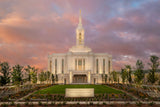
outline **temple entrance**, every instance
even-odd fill
[[[87,83],[87,76],[85,75],[74,75],[73,78],[73,83]]]
[[[66,84],[66,79],[64,79],[64,84]]]

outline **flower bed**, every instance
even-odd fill
[[[37,90],[51,86],[52,85],[48,84],[46,85],[38,85],[33,88],[34,89],[29,89],[17,92],[18,93],[14,93],[4,97],[0,98],[0,101],[9,101],[9,100],[13,101],[22,97],[30,93],[35,91],[36,90]]]
[[[25,101],[42,101],[46,100],[47,101],[130,101],[134,100],[132,97],[127,95],[123,93],[124,94],[117,94],[111,93],[113,94],[104,93],[106,94],[95,94],[95,96],[93,97],[85,97],[73,98],[65,97],[65,95],[63,94],[34,94],[26,98]]]
[[[148,95],[146,91],[147,91],[147,87],[137,88],[136,89],[133,85],[123,84],[106,84],[109,86],[122,90],[126,91],[136,96],[142,100],[149,100],[160,101],[160,98],[154,98]],[[153,88],[155,87],[151,88],[151,89],[155,89]]]

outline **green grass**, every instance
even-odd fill
[[[114,94],[124,93],[118,90],[116,90],[110,87],[103,85],[56,85],[45,89],[40,90],[34,93],[37,94],[65,94],[65,89],[68,88],[94,88],[95,92],[95,94],[108,93],[116,93]]]

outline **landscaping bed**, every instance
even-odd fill
[[[95,96],[93,97],[79,97],[75,98],[77,97],[71,98],[65,97],[65,95],[63,94],[35,94],[31,95],[24,100],[27,101],[135,101],[135,99],[132,99],[134,98],[130,96],[125,94],[126,93],[116,94],[112,93],[112,94],[105,93],[103,94],[95,94]]]
[[[55,104],[54,102],[50,104],[47,103],[43,104],[39,102],[39,104],[35,104],[35,105],[31,103],[30,104],[26,102],[26,103],[22,105],[18,104],[10,105],[4,104],[3,103],[0,107],[29,107],[27,106],[31,107],[35,106],[33,107],[58,107],[56,106],[61,107],[159,107],[160,105],[152,104],[153,103],[145,104],[139,104],[141,103],[133,104],[128,104],[130,103],[122,104],[107,104],[105,103],[101,104],[97,103],[99,104],[94,104],[90,102],[91,103],[85,104],[78,104],[80,103],[74,104],[64,104],[66,103]]]
[[[123,90],[129,93],[131,93],[131,94],[136,96],[140,99],[146,101],[160,101],[160,97],[153,97],[148,95],[148,91],[153,92],[154,94],[154,89],[153,91],[154,87],[152,88],[149,89],[151,90],[147,90],[147,88],[145,87],[135,87],[134,85],[126,84],[107,84],[107,86],[113,87],[117,89]]]
[[[0,98],[0,101],[14,101],[20,98],[25,96],[30,93],[36,91],[34,90],[38,90],[46,87],[53,86],[51,84],[47,84],[45,85],[38,85],[33,87],[35,88],[29,89],[25,89],[27,90],[20,91],[16,93],[12,93],[6,96]]]
[[[38,91],[24,99],[26,101],[135,101],[135,99],[133,97],[126,94],[121,91],[117,90],[107,86],[103,85],[57,85],[41,90]],[[94,88],[95,94],[95,96],[93,97],[83,97],[73,98],[69,98],[65,97],[65,89],[67,88]]]

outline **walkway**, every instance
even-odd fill
[[[35,90],[35,91],[28,94],[27,95],[20,98],[15,101],[16,102],[17,102],[26,98],[31,95],[37,91],[39,91],[37,90]],[[43,90],[44,89],[48,88],[50,87],[47,87],[43,88],[38,90]]]
[[[55,101],[41,101],[42,104],[53,104],[51,103],[58,104],[63,104],[65,102],[65,104],[78,104],[76,103],[81,104],[91,104],[89,103],[97,104],[101,104],[101,105],[105,103],[106,104],[135,104],[139,103],[139,102],[135,101],[85,101],[87,102],[83,101],[72,101],[64,102],[66,101],[62,102],[58,101],[53,102]],[[152,103],[160,105],[160,102],[158,101],[152,101],[154,102],[150,101],[144,101],[140,102],[141,103],[144,104],[148,104]],[[11,102],[0,102],[0,105],[4,104],[8,104],[8,105],[13,103]],[[24,104],[27,102],[14,102],[15,106],[17,104]],[[39,104],[39,102],[28,102],[28,104]]]

